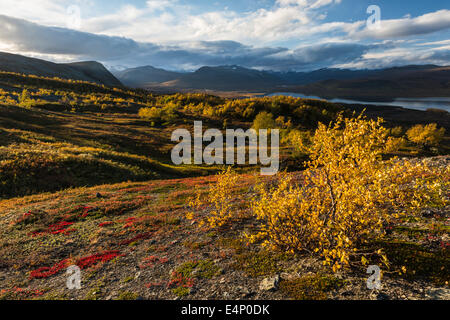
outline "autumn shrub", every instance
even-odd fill
[[[272,114],[267,112],[263,111],[256,116],[253,122],[253,124],[252,128],[256,130],[257,132],[261,129],[269,129],[276,128],[277,126]]]
[[[162,120],[165,122],[170,123],[177,119],[177,110],[179,107],[177,104],[173,103],[168,103],[163,107]]]
[[[409,129],[406,134],[409,140],[414,143],[422,146],[427,147],[438,146],[443,137],[445,133],[445,128],[438,128],[436,123],[432,123],[424,126],[422,125],[416,125]]]
[[[143,118],[144,119],[149,120],[153,123],[155,124],[160,122],[162,119],[163,114],[163,110],[161,108],[153,107],[144,107],[146,108],[141,108],[138,113],[139,117]]]
[[[403,132],[404,132],[402,127],[401,126],[397,126],[397,127],[390,128],[389,130],[389,134],[394,137],[401,137],[403,136]]]
[[[311,142],[311,135],[310,131],[301,131],[297,129],[294,129],[285,131],[286,132],[282,137],[281,141],[283,145],[289,146],[292,150],[292,155],[296,158],[301,158],[307,156],[308,152],[307,147]]]
[[[205,218],[200,221],[201,224],[207,224],[209,228],[221,227],[237,216],[238,212],[238,205],[239,201],[236,201],[236,197],[235,192],[239,182],[239,175],[232,171],[230,166],[226,170],[218,174],[217,183],[213,184],[205,194],[198,190],[196,197],[189,202],[190,207],[195,210],[208,209],[209,211]],[[188,218],[193,219],[195,215],[192,211],[188,213]]]
[[[282,176],[278,184],[270,186],[259,185],[257,195],[251,204],[254,213],[261,224],[258,232],[247,235],[251,241],[260,241],[271,250],[283,250],[289,252],[308,252],[321,256],[324,260],[324,264],[332,266],[334,272],[350,264],[351,258],[357,255],[361,257],[361,262],[366,263],[371,256],[378,255],[387,265],[387,260],[381,249],[370,252],[360,252],[361,245],[384,235],[385,226],[397,218],[413,210],[431,204],[442,205],[444,200],[445,181],[439,180],[447,174],[431,167],[422,162],[415,163],[395,160],[382,160],[382,155],[385,151],[389,133],[382,125],[382,120],[368,120],[361,116],[354,118],[344,118],[340,116],[337,121],[327,126],[321,123],[313,136],[309,152],[310,160],[301,185],[295,184],[290,176]]]
[[[22,107],[27,108],[31,108],[33,104],[33,100],[31,97],[30,92],[26,89],[24,89],[19,97],[19,105]]]
[[[145,107],[140,109],[138,113],[139,117],[143,118],[143,119],[151,121],[152,125],[164,123],[170,123],[177,119],[177,113],[178,105],[171,102],[162,107]]]

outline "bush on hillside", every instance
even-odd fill
[[[434,146],[438,146],[443,137],[445,133],[445,128],[438,128],[436,123],[432,123],[424,126],[422,125],[416,125],[409,129],[406,134],[409,140],[414,143],[422,146],[427,148]]]

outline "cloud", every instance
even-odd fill
[[[159,10],[161,11],[174,6],[177,2],[176,0],[147,0],[146,2],[147,8],[151,11],[155,11]]]
[[[0,13],[8,16],[17,17],[29,20],[34,20],[47,25],[60,26],[66,26],[67,18],[67,9],[75,1],[53,0],[41,0],[37,1],[17,0],[2,0],[0,3]]]
[[[297,6],[303,8],[311,9],[315,9],[335,3],[337,4],[341,3],[341,0],[277,0],[276,2],[279,6],[283,7],[290,6]]]
[[[326,43],[317,45],[300,48],[295,50],[295,54],[299,57],[306,63],[334,64],[338,61],[342,62],[351,61],[360,57],[370,50],[382,47],[385,48],[389,45],[366,45],[351,43]]]
[[[367,52],[357,59],[348,63],[340,64],[336,65],[336,67],[343,68],[368,68],[370,69],[392,67],[402,65],[420,64],[450,65],[450,48],[439,48],[429,49],[415,48],[413,49],[405,47],[394,47],[394,48],[372,52]]]
[[[33,2],[17,0],[17,10],[10,9],[15,5],[9,0],[4,0],[0,5],[9,14],[0,16],[0,49],[59,61],[78,60],[97,60],[111,66],[129,66],[150,65],[172,69],[193,69],[205,65],[239,65],[261,69],[286,70],[308,70],[333,66],[377,67],[386,64],[430,63],[449,64],[447,41],[425,42],[421,45],[419,40],[412,38],[408,42],[403,38],[443,31],[450,28],[450,10],[441,10],[413,18],[409,16],[393,20],[382,20],[381,30],[367,30],[365,21],[347,22],[323,22],[326,16],[324,10],[329,6],[340,4],[341,0],[276,0],[274,5],[240,13],[231,10],[201,12],[195,11],[182,0],[148,0],[142,8],[128,4],[103,14],[94,16],[81,15],[82,23],[77,30],[67,29],[67,7],[73,1],[65,0],[43,0],[41,8]],[[421,46],[423,50],[416,50],[417,55],[410,55],[405,47]],[[79,0],[76,4],[83,4],[88,6],[89,1]],[[27,19],[12,17],[13,13]],[[436,36],[433,40],[444,39]]]
[[[88,0],[79,0],[75,2],[68,0],[43,0],[38,2],[25,0],[2,0],[0,4],[0,12],[5,15],[24,19],[45,25],[59,27],[68,27],[67,23],[70,17],[67,10],[74,3],[79,6],[81,13],[81,23],[77,30],[98,34],[127,37],[142,42],[161,42],[186,40],[199,41],[207,39],[214,41],[228,39],[254,45],[269,44],[291,40],[299,41],[308,39],[316,34],[339,32],[353,24],[340,22],[323,24],[326,14],[317,10],[341,2],[340,0],[276,0],[272,6],[242,12],[238,12],[226,9],[204,11],[195,9],[193,4],[183,0],[147,0],[144,6],[137,7],[130,4],[119,6],[113,11],[104,12],[93,16],[89,13],[94,9]]]
[[[0,11],[4,15],[17,17],[45,25],[61,27],[67,27],[69,5],[75,4],[80,6],[82,22],[77,30],[104,35],[126,37],[142,42],[193,41],[210,40],[215,41],[228,39],[254,45],[273,45],[279,43],[307,41],[311,43],[324,36],[337,36],[358,41],[373,39],[393,39],[433,33],[450,28],[450,10],[442,10],[429,13],[413,18],[407,15],[400,19],[382,20],[381,30],[367,30],[365,20],[353,22],[334,21],[324,22],[326,11],[331,6],[340,4],[342,0],[275,0],[272,5],[243,12],[227,10],[206,11],[185,0],[146,0],[144,6],[137,7],[130,4],[119,6],[113,10],[92,16],[90,11],[94,10],[90,0],[43,0],[39,1],[19,0],[1,0]]]
[[[337,42],[304,46],[292,50],[284,47],[256,46],[245,45],[235,41],[186,41],[171,45],[146,42],[138,42],[128,38],[100,35],[56,27],[47,27],[23,20],[0,15],[0,22],[4,27],[0,32],[0,42],[7,44],[17,52],[30,52],[36,54],[41,54],[68,56],[78,59],[94,59],[110,64],[119,64],[133,66],[152,64],[151,65],[173,69],[187,68],[191,69],[205,65],[229,65],[233,64],[262,69],[287,70],[297,70],[324,67],[330,64],[344,63],[361,56],[368,51],[379,46]]]
[[[331,32],[345,26],[346,23],[329,24],[321,28],[317,28],[326,16],[325,12],[317,12],[317,10],[326,6],[340,3],[340,0],[279,0],[269,7],[256,9],[244,12],[238,12],[227,9],[207,11],[200,11],[193,9],[193,5],[186,4],[187,1],[149,0],[143,8],[136,9],[136,14],[133,18],[129,18],[124,15],[124,8],[120,8],[116,12],[84,19],[81,30],[88,32],[125,36],[140,41],[155,41],[205,40],[217,40],[230,39],[251,44],[268,43],[293,39],[304,39],[316,33]]]
[[[421,43],[419,45],[423,46],[427,46],[444,45],[450,45],[450,39],[446,40],[436,41]]]
[[[130,54],[139,47],[138,43],[130,39],[93,34],[57,27],[49,27],[40,25],[23,20],[0,15],[0,23],[3,27],[0,31],[0,41],[12,45],[17,51],[30,52],[49,54],[72,55],[88,57],[93,55],[99,59],[118,59]]]
[[[438,11],[426,14],[413,18],[408,17],[401,19],[385,20],[381,20],[381,28],[369,30],[371,29],[366,28],[362,30],[356,30],[350,31],[350,36],[360,39],[372,38],[373,39],[393,39],[428,34],[449,29],[450,29],[450,10],[440,10]]]

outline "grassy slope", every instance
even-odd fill
[[[335,298],[342,299],[371,299],[371,291],[365,288],[366,270],[353,269],[336,276],[330,275],[320,262],[306,255],[292,257],[281,254],[268,254],[257,245],[248,247],[240,243],[238,236],[255,222],[244,218],[221,230],[208,230],[185,218],[187,210],[186,202],[198,189],[207,192],[208,185],[216,180],[212,175],[208,177],[118,184],[66,190],[61,192],[0,201],[0,298],[9,299],[60,299],[118,299],[142,297],[171,299],[180,296],[190,298],[284,299],[288,298],[311,299]],[[393,264],[392,271],[406,265],[409,273],[401,277],[388,273],[383,278],[384,290],[393,298],[400,298],[404,295],[413,298],[427,298],[427,293],[449,281],[448,275],[449,247],[435,247],[434,241],[448,236],[448,212],[434,210],[433,214],[400,221],[390,238],[383,243]],[[82,290],[68,290],[65,286],[65,267],[73,264],[82,266]],[[262,278],[282,272],[282,291],[272,292],[260,291],[259,284]],[[250,193],[256,177],[242,174],[240,192]],[[198,212],[199,218],[208,212]],[[185,288],[189,282],[194,288]]]
[[[151,98],[138,92],[118,92],[94,85],[65,83],[58,80],[27,79],[16,76],[21,80],[2,86],[17,95],[28,81],[35,87],[67,86],[68,91],[84,94],[86,86],[108,105],[103,113],[98,103],[77,106],[79,112],[70,112],[71,106],[61,106],[55,96],[50,106],[42,105],[28,110],[14,105],[0,106],[0,120],[1,198],[38,193],[34,195],[0,201],[0,298],[76,298],[80,299],[135,298],[135,294],[148,298],[173,298],[180,295],[195,298],[370,298],[370,293],[364,286],[367,277],[364,270],[353,270],[345,276],[345,283],[323,269],[320,262],[309,257],[290,257],[266,253],[257,246],[246,247],[237,240],[244,229],[252,226],[253,222],[245,219],[238,221],[230,228],[212,231],[201,228],[194,222],[186,220],[188,198],[214,180],[212,176],[195,178],[167,179],[206,174],[217,169],[202,167],[175,167],[169,164],[170,134],[175,127],[192,126],[193,118],[186,116],[167,126],[152,128],[135,114]],[[430,235],[448,241],[448,215],[439,213],[419,218],[417,222],[405,221],[395,229],[395,236],[385,244],[396,268],[406,264],[411,272],[407,280],[389,276],[385,281],[400,290],[390,293],[395,299],[404,294],[417,298],[426,298],[426,290],[420,294],[413,293],[419,287],[427,289],[444,285],[448,278],[448,246],[437,250],[428,239]],[[64,269],[67,264],[82,264],[83,290],[66,290]],[[279,272],[287,273],[280,292],[264,292],[258,289],[261,279]],[[243,174],[241,192],[250,193],[255,177]],[[206,119],[208,126],[221,128],[221,119]],[[186,278],[192,278],[194,289],[184,288]],[[250,124],[233,122],[235,126],[244,127]],[[308,292],[312,282],[318,291]],[[124,96],[125,101],[114,101]]]
[[[81,114],[66,112],[55,112],[36,109],[30,110],[17,107],[0,105],[0,156],[2,163],[0,170],[2,181],[0,185],[0,198],[49,191],[57,191],[68,187],[87,186],[105,183],[113,183],[130,180],[141,181],[159,178],[172,178],[205,174],[216,169],[188,166],[177,167],[170,164],[170,151],[173,144],[170,140],[170,134],[173,128],[152,128],[135,114]]]

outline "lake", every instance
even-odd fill
[[[266,96],[275,96],[279,95],[295,97],[299,98],[312,99],[320,99],[335,103],[359,104],[374,105],[380,105],[397,106],[412,109],[421,110],[425,110],[429,108],[436,108],[445,110],[450,113],[450,97],[441,97],[419,98],[398,98],[391,102],[374,102],[362,101],[343,99],[323,99],[319,97],[315,96],[307,96],[299,93],[281,92],[269,94]]]

